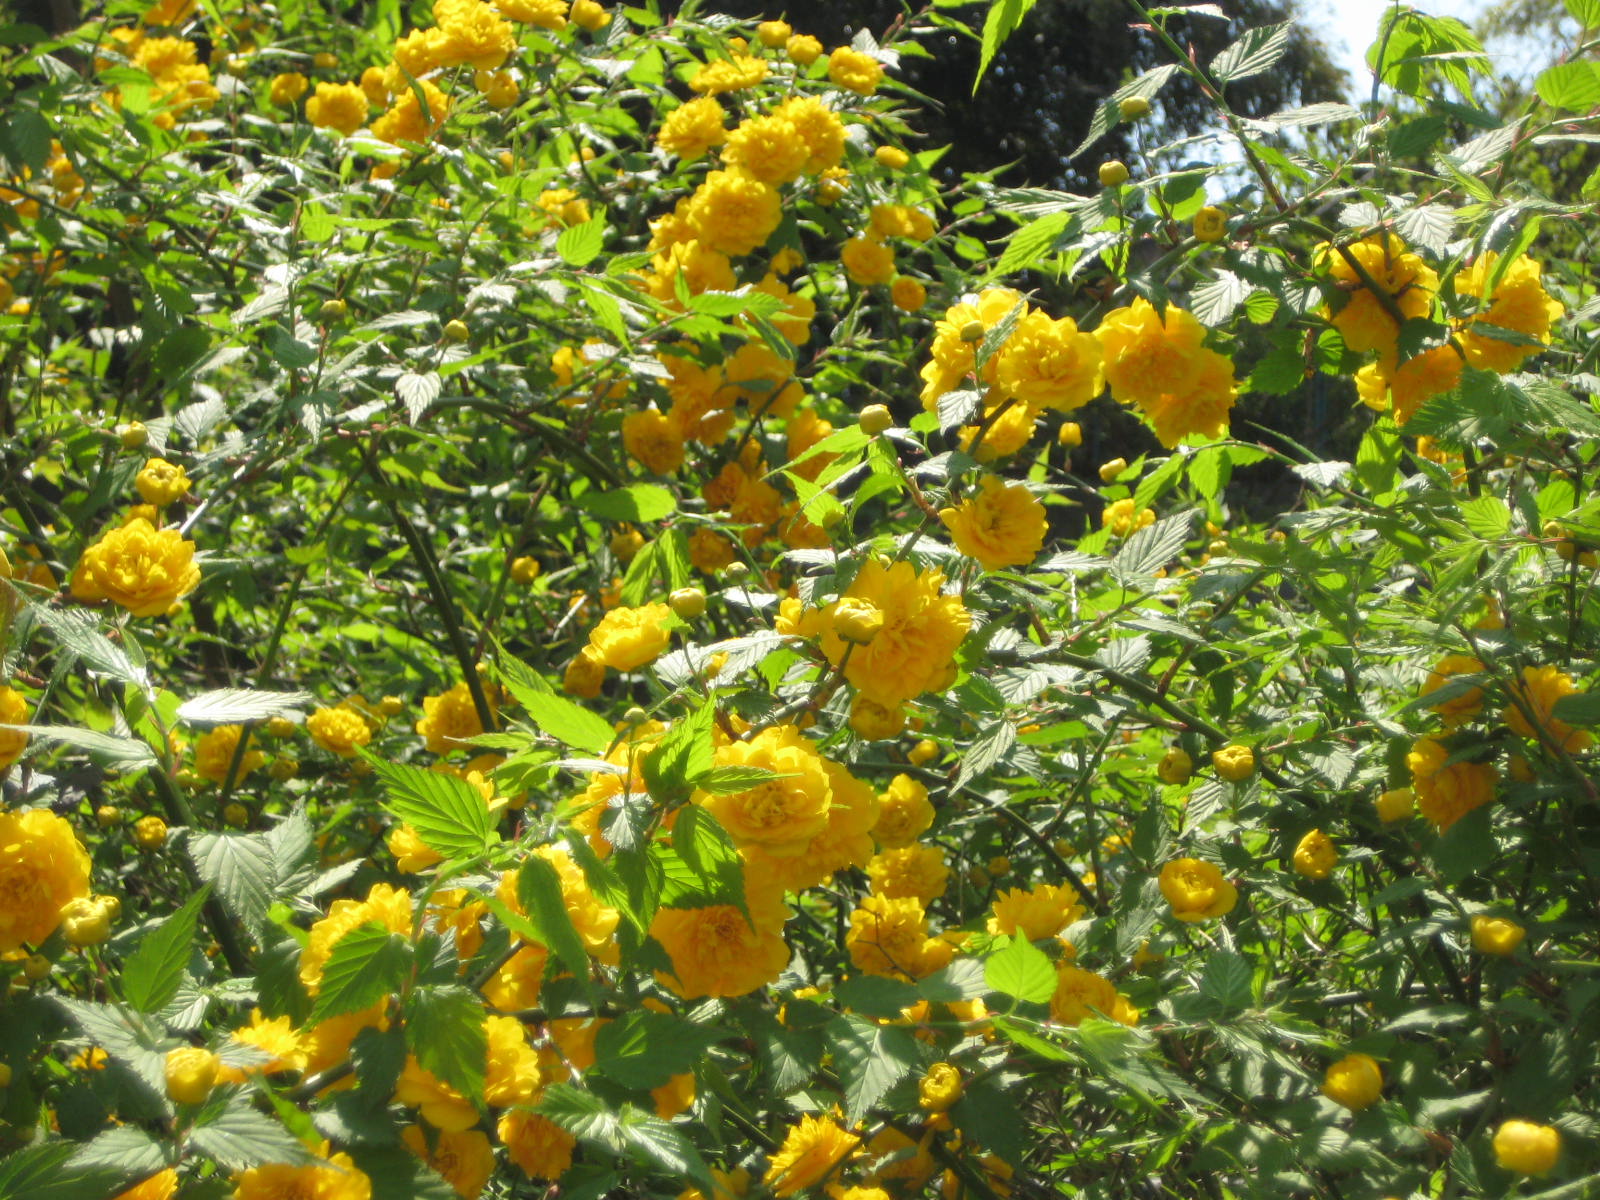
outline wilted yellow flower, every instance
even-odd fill
[[[27,944],[36,945],[45,941],[61,922],[63,910],[74,900],[88,898],[90,860],[69,822],[46,809],[31,809],[20,812],[0,812],[0,953],[9,954]]]
[[[1337,849],[1331,839],[1319,829],[1313,829],[1304,835],[1297,844],[1292,855],[1292,866],[1297,873],[1312,880],[1324,880],[1331,874],[1340,857]]]
[[[789,1129],[779,1150],[773,1154],[762,1181],[780,1198],[789,1197],[826,1181],[861,1143],[859,1137],[845,1130],[830,1116],[806,1116]]]
[[[1174,917],[1182,921],[1193,922],[1220,916],[1232,911],[1237,901],[1237,888],[1224,878],[1217,866],[1203,860],[1185,857],[1168,862],[1163,868],[1159,880],[1160,890],[1171,906]]]
[[[976,494],[970,495],[957,506],[940,510],[939,515],[961,553],[977,560],[986,571],[1031,563],[1038,554],[1048,531],[1048,523],[1043,506],[1024,483],[1006,481],[997,475],[984,475]]]
[[[109,600],[127,609],[137,618],[166,614],[185,595],[194,590],[200,582],[200,571],[194,562],[195,543],[184,540],[175,529],[156,530],[149,521],[140,518],[107,533],[85,550],[71,578],[71,591],[77,599],[88,602]]]
[[[1593,736],[1585,730],[1577,729],[1553,715],[1554,706],[1564,697],[1576,694],[1578,690],[1572,678],[1555,667],[1549,665],[1540,667],[1525,667],[1511,686],[1513,692],[1522,702],[1523,708],[1514,703],[1507,706],[1502,715],[1508,727],[1517,734],[1543,743],[1547,741],[1568,753],[1580,752],[1592,744]],[[1524,712],[1524,706],[1538,723],[1537,731]]]
[[[1494,797],[1497,772],[1491,764],[1468,761],[1449,762],[1450,751],[1435,739],[1425,737],[1417,739],[1406,758],[1413,777],[1413,789],[1420,812],[1443,833],[1467,813],[1490,802]]]
[[[1360,1111],[1372,1105],[1381,1097],[1383,1085],[1382,1072],[1376,1060],[1366,1054],[1352,1053],[1327,1067],[1321,1091],[1327,1098],[1352,1111]]]

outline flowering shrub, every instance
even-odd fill
[[[1540,156],[1592,142],[1593,46],[1541,74],[1527,112],[1503,120],[1472,99],[1483,56],[1463,26],[1395,8],[1372,48],[1378,98],[1241,120],[1226,85],[1273,68],[1287,31],[1252,28],[1208,64],[1183,53],[1184,29],[1213,6],[1128,11],[1172,59],[1101,100],[1087,141],[1146,114],[1180,73],[1211,99],[1231,157],[1152,143],[1083,196],[941,178],[897,66],[965,26],[945,3],[833,48],[796,24],[562,0],[453,0],[360,8],[370,27],[312,21],[305,11],[163,1],[139,14],[122,5],[57,41],[12,25],[7,50],[0,510],[0,1197],[583,1197],[1426,1196],[1579,1195],[1597,1169],[1597,562],[1593,182],[1545,195]],[[1349,408],[1342,458],[1256,423],[1333,395]],[[987,54],[1025,6],[1001,3],[983,27]]]

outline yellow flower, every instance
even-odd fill
[[[903,168],[911,161],[908,153],[899,147],[891,145],[881,145],[874,150],[874,158],[881,165],[891,170],[898,170]]]
[[[746,898],[751,918],[748,922],[739,909],[729,904],[690,909],[662,907],[653,920],[649,932],[671,958],[671,975],[658,974],[658,980],[685,999],[742,996],[777,981],[791,957],[781,931],[790,913],[777,892],[750,887],[747,876]]]
[[[1225,435],[1236,391],[1230,360],[1203,345],[1207,330],[1190,313],[1168,304],[1164,320],[1142,296],[1131,305],[1108,314],[1094,333],[1103,349],[1105,377],[1116,401],[1138,406],[1165,447],[1172,448],[1188,437],[1216,438]]]
[[[950,531],[957,548],[988,571],[1031,563],[1040,551],[1048,530],[1048,523],[1043,506],[1024,483],[1008,483],[999,476],[985,475],[976,494],[970,495],[957,506],[940,510],[939,518]]]
[[[37,945],[45,941],[60,923],[63,909],[73,901],[89,895],[90,860],[69,822],[46,809],[31,809],[21,812],[0,811],[0,954],[10,954],[25,945]]]
[[[316,709],[306,721],[306,727],[315,743],[325,750],[344,758],[353,758],[358,748],[369,744],[372,734],[371,727],[362,715],[346,704],[335,707]]]
[[[983,441],[974,449],[978,426],[963,427],[960,433],[960,444],[963,451],[974,456],[981,463],[988,463],[1013,454],[1024,447],[1032,437],[1036,423],[1035,415],[1025,406],[1011,405],[998,412],[991,406],[986,405],[983,416],[990,421]],[[989,395],[995,395],[992,388]]]
[[[1519,680],[1512,683],[1512,691],[1538,722],[1538,731],[1529,721],[1522,708],[1514,703],[1507,706],[1502,715],[1509,728],[1521,736],[1557,746],[1568,754],[1580,752],[1593,744],[1592,735],[1553,716],[1553,709],[1563,697],[1577,694],[1578,690],[1572,678],[1554,666],[1524,667]]]
[[[538,1053],[528,1041],[526,1028],[519,1019],[508,1016],[490,1016],[485,1024],[488,1045],[485,1102],[494,1107],[510,1107],[531,1102],[538,1092],[541,1079]]]
[[[934,220],[925,211],[911,206],[899,204],[880,204],[872,207],[869,217],[872,233],[880,238],[901,237],[920,242],[926,242],[935,232]]]
[[[569,7],[565,0],[495,0],[495,7],[507,18],[558,32],[566,27]]]
[[[1380,794],[1376,802],[1377,815],[1382,823],[1388,824],[1407,819],[1414,815],[1416,810],[1416,798],[1413,789],[1408,788],[1386,790]]]
[[[675,421],[669,415],[652,408],[627,413],[622,422],[623,445],[627,453],[654,474],[669,475],[675,472],[683,462],[685,448],[683,434]]]
[[[371,1183],[369,1177],[355,1166],[349,1155],[338,1153],[329,1157],[325,1163],[297,1166],[278,1163],[269,1163],[246,1170],[236,1178],[232,1200],[371,1200]]]
[[[1192,757],[1180,747],[1175,746],[1168,749],[1158,765],[1157,770],[1158,777],[1163,783],[1174,786],[1186,783],[1192,775],[1194,767]]]
[[[618,910],[603,903],[590,887],[583,870],[564,847],[549,845],[538,848],[535,853],[556,868],[564,904],[587,953],[602,962],[616,964],[620,950],[615,937],[619,916]],[[502,876],[496,895],[512,911],[522,914],[523,910],[518,893],[518,871],[508,871]]]
[[[1101,512],[1101,526],[1110,530],[1113,536],[1123,537],[1153,524],[1156,518],[1155,510],[1148,508],[1137,510],[1133,498],[1125,497],[1111,503]]]
[[[874,94],[882,80],[884,72],[882,64],[868,54],[858,52],[849,47],[838,47],[830,53],[828,61],[828,77],[834,84],[863,96]]]
[[[860,1143],[859,1137],[847,1131],[829,1116],[806,1116],[789,1129],[779,1150],[773,1154],[763,1180],[776,1197],[784,1198],[820,1184],[832,1176],[845,1159],[856,1150]]]
[[[167,825],[161,817],[151,815],[139,818],[134,824],[133,829],[134,840],[140,848],[149,850],[158,849],[165,843],[168,833]]]
[[[1413,777],[1413,789],[1420,812],[1442,832],[1447,830],[1461,817],[1493,800],[1497,774],[1493,765],[1468,761],[1449,762],[1451,752],[1436,739],[1426,737],[1417,739],[1406,758]]]
[[[216,726],[200,737],[196,743],[194,769],[204,779],[219,784],[224,782],[245,731],[239,724]],[[241,756],[236,781],[241,780],[266,762],[266,755],[259,750],[250,749]]]
[[[733,741],[715,750],[716,766],[761,768],[777,775],[746,791],[718,794],[696,793],[694,800],[714,815],[736,846],[760,845],[768,854],[783,856],[801,853],[807,842],[826,828],[833,788],[821,758],[795,726],[786,724],[764,730],[749,741]]]
[[[840,260],[851,280],[862,286],[888,284],[896,274],[893,250],[885,244],[868,236],[858,236],[846,242],[840,251]]]
[[[505,1112],[497,1124],[497,1136],[506,1147],[510,1158],[530,1178],[555,1181],[570,1167],[576,1143],[575,1137],[542,1115],[521,1109]]]
[[[754,87],[764,80],[768,72],[768,65],[764,60],[745,54],[735,54],[733,58],[717,60],[700,67],[689,80],[690,90],[707,95],[715,95]]]
[[[1478,914],[1471,918],[1471,941],[1474,949],[1480,953],[1501,957],[1512,956],[1527,935],[1524,927],[1508,918]]]
[[[949,871],[941,847],[914,845],[881,851],[868,862],[866,871],[874,893],[890,898],[913,897],[925,905],[944,894],[948,883]]]
[[[302,1070],[305,1060],[292,1019],[286,1015],[268,1020],[258,1008],[252,1010],[249,1023],[232,1031],[231,1042],[257,1049],[267,1056],[266,1061],[242,1067],[223,1065],[218,1078],[225,1082],[243,1082],[250,1074],[271,1074],[285,1070]]]
[[[855,965],[866,974],[905,978],[921,978],[943,968],[954,955],[951,943],[929,935],[924,907],[915,897],[891,898],[872,894],[864,899],[850,917],[850,929],[846,936],[846,946]]]
[[[930,1066],[919,1084],[919,1107],[928,1112],[943,1113],[961,1099],[964,1087],[960,1069],[950,1063],[941,1061]]]
[[[1483,692],[1480,687],[1473,686],[1457,690],[1455,694],[1428,707],[1440,714],[1447,728],[1468,722],[1482,710]],[[1429,672],[1420,693],[1425,697],[1442,688],[1455,676],[1477,674],[1484,671],[1484,664],[1475,657],[1451,653],[1441,658]]]
[[[109,600],[129,610],[136,618],[163,615],[200,584],[200,570],[194,563],[195,543],[184,540],[175,529],[157,530],[142,517],[107,533],[84,552],[70,582],[72,594],[84,602]]]
[[[902,311],[909,313],[919,312],[927,303],[927,289],[921,281],[909,276],[898,276],[891,285],[891,299],[895,306]]]
[[[1380,1100],[1383,1087],[1382,1072],[1376,1060],[1365,1054],[1353,1053],[1330,1065],[1326,1070],[1321,1090],[1323,1095],[1351,1111],[1361,1111]]]
[[[1497,1163],[1506,1170],[1525,1175],[1540,1175],[1550,1170],[1560,1158],[1561,1138],[1559,1129],[1519,1119],[1510,1119],[1499,1124],[1493,1139],[1493,1147]]]
[[[1195,238],[1199,241],[1208,243],[1220,241],[1226,234],[1227,213],[1222,209],[1214,206],[1205,206],[1196,213],[1193,219],[1193,230]]]
[[[886,848],[895,848],[911,844],[932,825],[935,813],[926,786],[907,774],[898,774],[891,781],[887,790],[880,794],[877,820],[870,831],[878,844]]]
[[[113,1200],[171,1200],[176,1192],[178,1180],[176,1169],[168,1167],[149,1177],[140,1183],[118,1194]]]
[[[972,618],[959,597],[943,595],[944,575],[933,568],[919,573],[907,560],[886,566],[876,558],[865,565],[847,590],[846,598],[868,601],[882,611],[886,623],[869,645],[855,646],[845,667],[846,679],[859,691],[886,708],[902,704],[924,692],[941,688],[954,676],[953,656],[970,628]],[[847,644],[831,626],[832,605],[822,635],[822,651],[834,666],[843,660]]]
[[[121,910],[120,900],[110,896],[93,896],[71,899],[61,910],[61,932],[68,944],[77,947],[97,945],[109,939],[112,925]]]
[[[430,1149],[429,1138],[420,1126],[413,1124],[401,1131],[401,1139],[409,1150],[446,1180],[464,1200],[476,1200],[494,1171],[496,1163],[494,1150],[485,1134],[477,1129],[438,1132]]]
[[[767,20],[759,23],[757,27],[757,35],[763,46],[773,49],[785,46],[792,35],[792,28],[786,21],[778,20]]]
[[[1094,399],[1104,389],[1104,357],[1100,341],[1095,335],[1080,332],[1075,322],[1067,316],[1055,321],[1041,311],[1030,312],[1023,316],[998,354],[995,383],[1006,395],[1013,396],[1035,414],[1046,408],[1069,412]]]
[[[779,113],[748,118],[728,135],[722,156],[724,163],[772,185],[781,185],[797,179],[806,167],[810,152],[792,122]]]
[[[1075,890],[1069,885],[1039,884],[1031,890],[1008,889],[996,896],[992,903],[992,914],[987,921],[987,931],[992,934],[1020,935],[1031,941],[1052,937],[1082,916],[1084,909]]]
[[[1485,287],[1500,255],[1490,250],[1454,280],[1457,296],[1475,296],[1489,305],[1467,322],[1459,337],[1469,363],[1476,368],[1504,373],[1517,370],[1527,358],[1539,353],[1547,341],[1551,326],[1565,314],[1563,304],[1551,298],[1542,286],[1540,264],[1522,254],[1509,265],[1491,296],[1485,296]],[[1509,330],[1542,344],[1529,346],[1474,331],[1479,325]]]
[[[313,996],[320,988],[323,970],[339,941],[347,934],[369,921],[378,923],[393,932],[409,939],[411,934],[413,913],[411,897],[408,891],[380,883],[372,886],[365,900],[340,899],[333,901],[327,916],[312,924],[298,967],[299,979]]]
[[[696,1081],[692,1072],[685,1072],[671,1077],[666,1084],[650,1089],[657,1116],[663,1120],[669,1120],[689,1110],[696,1096]]]
[[[662,602],[635,608],[618,607],[607,613],[591,633],[588,644],[604,667],[620,671],[632,671],[655,660],[670,645],[671,635],[666,626],[672,616],[670,607]]]
[[[169,1051],[165,1057],[164,1072],[167,1095],[177,1104],[198,1105],[207,1098],[216,1083],[221,1066],[219,1057],[208,1049],[190,1046],[184,1046]]]
[[[1428,349],[1397,366],[1394,351],[1383,351],[1378,361],[1360,369],[1355,376],[1358,394],[1364,403],[1378,412],[1390,411],[1397,425],[1403,425],[1432,397],[1451,390],[1459,384],[1463,362],[1460,354],[1451,344]]]
[[[302,74],[296,72],[279,74],[271,79],[269,87],[269,101],[274,105],[282,107],[292,106],[308,89],[310,81]]]
[[[339,84],[319,82],[312,97],[307,101],[305,110],[308,121],[315,127],[333,129],[344,135],[352,134],[365,123],[369,110],[369,99],[361,86],[354,83]]]
[[[1193,922],[1220,916],[1232,911],[1237,901],[1237,888],[1224,878],[1217,866],[1203,860],[1185,857],[1170,861],[1163,867],[1159,881],[1160,890],[1171,906],[1174,917],[1184,922]]]
[[[585,646],[568,665],[563,676],[563,690],[582,699],[592,699],[598,696],[604,681],[606,670],[605,663],[591,647]]]
[[[587,222],[591,215],[587,201],[570,188],[555,188],[542,191],[537,201],[538,207],[556,223],[563,226],[570,226]]]
[[[25,697],[8,686],[0,685],[0,726],[28,724],[28,705]],[[20,758],[27,744],[29,735],[22,732],[0,728],[0,773]]]
[[[798,33],[788,39],[785,49],[789,58],[801,66],[810,66],[822,55],[822,46],[819,40],[812,36]]]
[[[418,79],[414,86],[421,89],[426,106],[426,112],[417,100],[415,89],[409,84],[396,91],[390,108],[371,125],[373,137],[397,145],[404,142],[422,144],[429,141],[442,125],[450,110],[450,99],[429,79]]]
[[[1340,857],[1337,849],[1330,838],[1319,829],[1313,829],[1304,835],[1297,844],[1292,854],[1292,866],[1297,873],[1312,880],[1324,880],[1331,874]]]
[[[849,717],[849,725],[852,731],[865,741],[882,741],[897,737],[905,728],[907,716],[904,706],[887,708],[859,693],[852,702]]]
[[[1355,260],[1405,319],[1424,318],[1431,312],[1438,276],[1416,255],[1406,250],[1403,242],[1393,234],[1373,235],[1346,247],[1350,258]],[[1330,319],[1340,332],[1348,348],[1356,352],[1393,350],[1400,327],[1379,296],[1369,289],[1344,253],[1325,243],[1315,250],[1315,263],[1328,269],[1339,288],[1349,294],[1346,302]]]
[[[604,7],[595,0],[572,0],[570,15],[572,22],[588,32],[595,32],[607,24],[611,18]]]
[[[1236,783],[1244,781],[1254,774],[1256,767],[1253,752],[1249,747],[1237,744],[1231,744],[1213,752],[1212,757],[1213,766],[1219,776],[1226,781]]]
[[[415,731],[425,738],[426,748],[433,753],[445,754],[464,747],[464,741],[485,732],[467,683],[461,682],[439,695],[425,697],[423,701],[424,716],[415,724]],[[491,694],[488,698],[493,709],[494,700]]]
[[[418,1063],[414,1056],[408,1056],[395,1085],[395,1099],[402,1104],[416,1109],[437,1129],[449,1132],[459,1132],[470,1128],[479,1120],[476,1106],[455,1088]]]
[[[727,138],[727,132],[724,126],[725,115],[722,106],[713,96],[701,96],[684,103],[670,113],[656,135],[656,143],[662,149],[686,161],[698,159]]]
[[[482,0],[435,0],[433,18],[445,36],[439,52],[438,65],[442,67],[469,66],[475,70],[497,71],[518,46],[515,29]]]
[[[1131,1025],[1138,1023],[1139,1012],[1125,997],[1118,993],[1110,981],[1090,971],[1064,963],[1058,966],[1056,988],[1050,999],[1051,1020],[1074,1027],[1086,1019],[1096,1017]]]
[[[774,188],[759,179],[734,171],[712,171],[686,202],[685,218],[700,246],[728,255],[745,255],[763,245],[782,219],[781,197]]]
[[[840,638],[851,645],[860,646],[868,645],[882,632],[885,622],[884,612],[870,601],[857,597],[844,597],[833,606],[830,616],[832,629]]]
[[[807,157],[804,168],[807,174],[819,175],[837,167],[843,158],[846,136],[844,124],[836,112],[816,96],[795,96],[787,99],[774,110],[774,115],[789,123],[806,147]]]
[[[190,490],[191,483],[181,465],[170,463],[160,458],[151,458],[135,477],[135,488],[144,501],[159,508],[170,504],[182,497]]]

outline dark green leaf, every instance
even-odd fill
[[[363,753],[385,785],[388,801],[386,807],[397,818],[411,825],[425,844],[445,857],[463,857],[481,854],[496,840],[494,821],[483,796],[472,784],[454,776],[393,762],[363,749]]]
[[[246,1093],[239,1093],[209,1119],[191,1130],[189,1141],[192,1148],[229,1170],[238,1171],[266,1163],[305,1165],[319,1161],[278,1122],[251,1107]]]
[[[697,779],[712,769],[714,759],[712,740],[714,704],[709,702],[702,705],[690,716],[674,724],[644,759],[642,773],[651,796],[659,803],[671,804],[687,798]]]
[[[137,947],[126,959],[121,976],[124,998],[136,1011],[148,1013],[160,1012],[177,993],[191,952],[199,912],[210,890],[202,886],[173,914],[163,920],[142,937]]]
[[[561,963],[579,979],[588,979],[589,959],[582,940],[574,926],[563,895],[559,873],[553,863],[538,854],[531,854],[524,861],[518,872],[517,887],[518,898],[529,919],[540,931],[541,938]]]
[[[468,1098],[481,1096],[486,1074],[487,1050],[484,1009],[474,992],[462,986],[449,985],[437,987],[419,987],[408,998],[405,1008],[406,1044],[420,1065]]]
[[[691,1072],[707,1047],[717,1040],[720,1031],[697,1025],[670,1014],[641,1010],[628,1013],[606,1024],[595,1040],[595,1070],[632,1090],[650,1090],[666,1084],[673,1076]]]
[[[705,897],[710,903],[731,904],[745,912],[744,874],[743,861],[726,832],[710,812],[696,805],[688,805],[679,811],[672,833],[672,849],[702,884]]]
[[[347,933],[336,942],[324,967],[319,991],[310,1018],[313,1025],[327,1018],[366,1009],[399,990],[410,968],[413,955],[409,942],[376,921],[368,921]]]
[[[852,1124],[861,1119],[894,1085],[907,1076],[920,1061],[917,1041],[909,1030],[899,1027],[878,1025],[863,1018],[846,1015],[829,1022],[825,1032],[826,1043],[832,1054],[844,1088],[847,1123]]]

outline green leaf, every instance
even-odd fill
[[[240,1092],[212,1117],[195,1127],[188,1137],[192,1148],[230,1171],[240,1171],[266,1163],[283,1163],[293,1165],[308,1165],[319,1161],[278,1122],[252,1108],[246,1093]]]
[[[1177,64],[1167,63],[1152,69],[1116,91],[1111,98],[1098,106],[1093,115],[1089,129],[1082,140],[1067,157],[1074,160],[1120,121],[1120,101],[1135,97],[1153,101],[1161,89],[1178,71]]]
[[[1552,707],[1551,712],[1555,719],[1577,726],[1591,726],[1600,725],[1600,692],[1579,692],[1559,698]]]
[[[933,1003],[954,1003],[981,997],[988,991],[982,962],[975,958],[957,958],[943,969],[918,981],[918,990],[923,998]]]
[[[984,962],[985,979],[991,990],[1026,1003],[1046,1003],[1054,993],[1057,983],[1057,972],[1049,958],[1025,937],[1015,936],[996,952],[989,955]]]
[[[880,1026],[861,1017],[845,1015],[828,1022],[824,1037],[842,1081],[846,1103],[846,1123],[852,1124],[861,1119],[894,1085],[907,1076],[920,1062],[917,1040],[908,1029],[892,1026]]]
[[[1218,54],[1210,64],[1210,70],[1220,84],[1225,84],[1259,75],[1271,69],[1282,57],[1288,48],[1292,21],[1248,30],[1241,37]]]
[[[991,273],[996,276],[1007,276],[1032,267],[1048,255],[1065,235],[1074,218],[1070,212],[1062,211],[1043,215],[1019,227],[1008,237],[1005,248]]]
[[[157,765],[158,759],[148,744],[135,738],[119,736],[71,726],[6,725],[8,729],[45,740],[60,742],[85,750],[98,762],[109,767],[115,766],[125,773],[132,773]]]
[[[1110,568],[1112,576],[1125,586],[1131,586],[1137,581],[1151,576],[1180,554],[1192,530],[1192,510],[1170,516],[1132,534],[1112,558]]]
[[[1430,855],[1444,882],[1453,886],[1473,874],[1487,871],[1494,860],[1496,848],[1492,832],[1491,807],[1486,806],[1470,812],[1459,819],[1433,843]]]
[[[619,1119],[607,1101],[570,1083],[558,1083],[546,1087],[535,1109],[561,1128],[583,1140],[597,1143],[604,1149],[615,1152],[619,1144]]]
[[[793,777],[765,768],[750,766],[731,765],[712,768],[694,780],[695,788],[710,795],[734,794],[749,790],[763,783]]]
[[[660,1168],[672,1177],[685,1177],[696,1184],[704,1195],[713,1195],[717,1187],[704,1161],[686,1134],[675,1126],[651,1114],[643,1112],[631,1105],[623,1105],[618,1131],[625,1145],[646,1163]]]
[[[1600,0],[1563,0],[1564,5],[1570,15],[1577,21],[1584,32],[1600,29]]]
[[[1233,951],[1211,951],[1199,983],[1199,992],[1225,1010],[1238,1010],[1248,1007],[1252,1001],[1252,972],[1249,962]]]
[[[1461,510],[1464,521],[1471,532],[1479,537],[1489,539],[1498,538],[1508,531],[1511,521],[1511,512],[1507,505],[1498,497],[1490,493],[1461,501]]]
[[[986,71],[1001,46],[1020,25],[1025,16],[1034,6],[1037,0],[991,0],[981,37],[980,62],[973,83],[973,94],[975,95]]]
[[[1600,63],[1589,60],[1579,60],[1556,64],[1541,72],[1535,79],[1535,89],[1542,100],[1553,107],[1576,112],[1587,112],[1600,104]]]
[[[646,785],[653,799],[660,803],[671,804],[687,798],[697,779],[711,770],[714,761],[712,739],[714,704],[707,701],[686,718],[674,723],[645,758],[641,770]]]
[[[861,974],[836,984],[833,994],[839,1004],[865,1016],[884,1018],[899,1018],[904,1010],[917,1004],[922,997],[917,985],[883,976]]]
[[[148,1013],[160,1012],[177,993],[190,957],[199,912],[211,889],[203,885],[174,913],[163,920],[142,937],[136,949],[125,960],[121,976],[124,998],[136,1011]]]
[[[627,1088],[638,1091],[650,1090],[666,1084],[673,1076],[691,1072],[708,1047],[722,1036],[720,1031],[693,1024],[671,1014],[635,1010],[606,1023],[596,1037],[594,1069]]]
[[[540,731],[564,744],[588,753],[603,755],[617,737],[616,732],[604,718],[556,692],[542,676],[515,658],[506,655],[502,660],[502,681]]]
[[[399,991],[411,966],[413,954],[409,942],[376,921],[368,921],[347,933],[336,942],[323,969],[321,984],[310,1018],[310,1024],[314,1025],[327,1018],[362,1010]]]
[[[302,239],[315,244],[324,243],[332,239],[336,229],[336,223],[334,218],[323,205],[316,201],[309,201],[302,206],[300,213],[299,232]]]
[[[538,854],[531,854],[524,861],[518,872],[517,894],[524,911],[540,932],[541,938],[560,962],[580,980],[587,980],[590,966],[588,955],[581,938],[574,926],[563,895],[559,874],[553,863]]]
[[[259,930],[266,924],[268,912],[274,896],[274,864],[271,849],[265,839],[257,835],[222,832],[191,836],[186,848],[203,882],[211,885],[230,912],[251,928]]]
[[[959,770],[951,790],[957,792],[971,782],[980,778],[1002,761],[1016,743],[1016,727],[1003,716],[983,725],[962,756]]]
[[[577,507],[603,519],[618,522],[646,522],[658,520],[677,511],[677,502],[672,493],[665,488],[655,484],[637,484],[619,490],[585,494],[577,500]]]
[[[388,801],[385,807],[397,818],[411,825],[425,844],[448,858],[474,856],[485,852],[497,839],[493,817],[481,793],[466,781],[453,776],[387,760],[364,749],[362,753],[384,783]]]
[[[603,217],[595,217],[590,220],[567,228],[557,237],[556,251],[569,266],[579,268],[589,265],[603,252],[606,223]]]
[[[36,109],[17,105],[13,102],[8,107],[10,111],[5,124],[3,141],[7,156],[16,166],[25,166],[36,175],[44,173],[52,142],[52,131],[48,122]]]
[[[121,1171],[105,1166],[78,1167],[68,1163],[81,1148],[75,1143],[61,1140],[46,1140],[9,1151],[0,1164],[0,1200],[82,1200],[86,1196],[111,1196],[125,1180]]]
[[[376,1146],[355,1144],[350,1147],[350,1154],[357,1168],[367,1175],[371,1183],[372,1200],[459,1200],[459,1195],[453,1187],[406,1148],[398,1146]]]
[[[697,805],[690,804],[680,809],[672,833],[672,846],[677,855],[703,884],[708,903],[733,905],[748,915],[745,898],[743,861],[731,839],[712,813]]]
[[[482,1095],[487,1066],[487,1046],[484,1008],[474,992],[457,984],[433,987],[419,987],[409,997],[404,1009],[406,1044],[421,1066],[468,1098],[476,1098]]]
[[[1216,327],[1226,323],[1238,307],[1252,293],[1252,285],[1230,271],[1218,270],[1214,279],[1194,289],[1191,295],[1191,312],[1198,321],[1209,327]]]
[[[265,720],[292,712],[312,702],[314,697],[304,691],[278,692],[228,688],[204,692],[180,704],[175,713],[180,720],[193,724],[223,724]]]
[[[1011,1093],[988,1080],[979,1079],[968,1084],[961,1098],[950,1110],[950,1117],[965,1138],[1016,1167],[1021,1165],[1029,1146],[1029,1126],[1018,1111]]]

